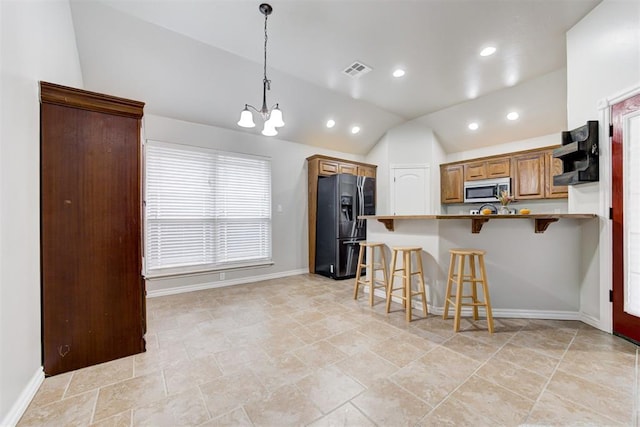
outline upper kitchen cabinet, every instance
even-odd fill
[[[320,155],[314,155],[307,158],[308,174],[308,226],[309,248],[309,273],[315,273],[316,226],[317,212],[317,189],[319,177],[344,173],[372,178],[376,177],[377,166],[375,165]]]
[[[563,164],[561,159],[554,158],[553,154],[553,150],[550,150],[545,153],[545,198],[568,198],[568,185],[554,185],[554,176],[559,175],[563,173]]]
[[[553,184],[553,176],[562,172],[562,162],[552,156],[555,146],[510,153],[502,155],[473,159],[440,165],[441,173],[441,204],[464,203],[464,182],[501,178],[511,178],[512,193],[515,198],[523,200],[532,199],[545,199],[568,198],[567,186],[558,186]]]
[[[545,197],[545,152],[534,152],[512,157],[512,163],[514,174],[512,185],[512,192],[516,200],[535,199],[541,199]]]
[[[477,161],[464,164],[464,181],[470,181],[484,179],[501,178],[510,176],[510,157],[501,157],[481,161]]]
[[[453,165],[440,165],[441,181],[441,203],[462,203],[464,199],[463,190],[463,177],[464,165],[460,164]]]

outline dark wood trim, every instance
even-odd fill
[[[41,81],[40,84],[40,101],[43,103],[58,105],[92,111],[133,118],[141,119],[143,115],[144,102],[136,101],[84,90],[78,89]]]
[[[316,154],[306,158],[307,161],[311,161],[315,159],[328,160],[334,161],[342,163],[354,164],[355,165],[368,167],[372,168],[377,169],[377,165],[361,162],[344,159],[327,156],[318,154]]]
[[[491,160],[501,158],[524,155],[532,153],[541,152],[558,148],[561,145],[557,144],[559,145],[554,145],[525,150],[494,155],[485,157],[475,158],[446,163],[441,164],[440,166],[446,166],[463,164],[479,162]]]

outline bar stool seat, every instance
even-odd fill
[[[386,296],[388,285],[388,278],[387,263],[384,248],[384,243],[374,242],[360,242],[360,246],[354,288],[354,299],[357,299],[360,285],[369,286],[369,304],[373,307],[374,299],[374,290],[378,288],[384,288]],[[382,271],[382,279],[376,278],[376,271]],[[364,268],[367,275],[362,279],[362,269]],[[370,256],[366,256],[367,248],[371,248],[370,252]],[[379,252],[379,262],[376,262],[376,252]]]
[[[458,331],[460,326],[461,310],[462,306],[469,306],[473,307],[473,319],[478,321],[478,307],[485,307],[489,333],[493,333],[494,329],[493,319],[484,260],[485,251],[478,249],[458,248],[450,250],[450,259],[444,309],[443,319],[448,319],[449,304],[453,305],[455,311],[454,318],[454,331]],[[463,288],[465,283],[471,283],[471,294],[463,295]],[[477,287],[478,282],[482,285],[483,301],[478,300]],[[468,274],[465,270],[465,260],[467,260],[470,270]],[[456,285],[456,294],[452,297],[452,289],[454,282]],[[463,302],[463,299],[470,299],[472,302]],[[476,269],[476,262],[479,270]]]
[[[392,247],[391,275],[388,288],[386,306],[386,312],[389,313],[391,300],[393,296],[394,291],[401,290],[402,294],[401,298],[406,312],[406,321],[411,323],[412,317],[412,297],[419,295],[421,299],[424,317],[428,315],[425,286],[423,274],[423,267],[421,255],[422,247],[407,246],[399,247]],[[418,290],[414,292],[412,288],[412,276],[418,276]],[[400,287],[394,288],[394,282],[396,277],[402,278],[402,283]],[[396,265],[399,251],[403,261],[402,267],[398,268]],[[416,270],[412,270],[412,254],[414,254],[416,259]]]

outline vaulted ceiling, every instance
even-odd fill
[[[279,103],[286,123],[277,138],[353,153],[365,154],[389,128],[415,118],[432,128],[448,153],[554,133],[566,128],[566,64],[565,33],[602,0],[272,0],[273,12],[269,17],[267,72],[272,84],[266,98],[269,104]],[[261,107],[265,17],[258,11],[259,1],[233,0],[96,0],[88,1],[72,0],[71,7],[85,89],[146,101],[145,112],[257,134],[262,126],[247,130],[236,125],[245,103]],[[354,79],[342,71],[357,60],[372,68],[370,72]],[[496,54],[481,58],[479,51],[489,45],[497,47]],[[518,111],[521,119],[509,122],[505,117],[509,111]],[[392,77],[392,71],[399,67],[407,71],[403,78]],[[477,121],[479,129],[472,132],[466,125]],[[361,126],[357,135],[350,134],[351,125]],[[337,123],[331,130],[324,125],[331,118]]]

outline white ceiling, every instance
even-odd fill
[[[566,128],[566,68],[565,33],[602,0],[271,0],[274,11],[268,21],[268,76],[273,82],[267,96],[268,104],[280,103],[286,124],[277,138],[353,153],[366,153],[389,128],[414,118],[431,126],[448,153],[549,134]],[[262,92],[264,17],[258,10],[259,1],[233,0],[94,0],[88,1],[72,0],[71,5],[85,88],[146,102],[145,112],[259,134],[262,126],[247,130],[235,125],[245,102],[260,107]],[[357,80],[341,72],[356,59],[374,69]],[[489,58],[477,55],[487,45],[495,45],[499,51]],[[518,122],[509,122],[503,117],[514,109],[522,115]],[[398,80],[390,75],[397,66],[406,68],[406,76]],[[472,133],[466,126],[471,120],[480,123],[480,129]],[[358,135],[351,135],[348,128],[355,123],[363,129]],[[330,117],[338,123],[331,131],[323,125]]]

